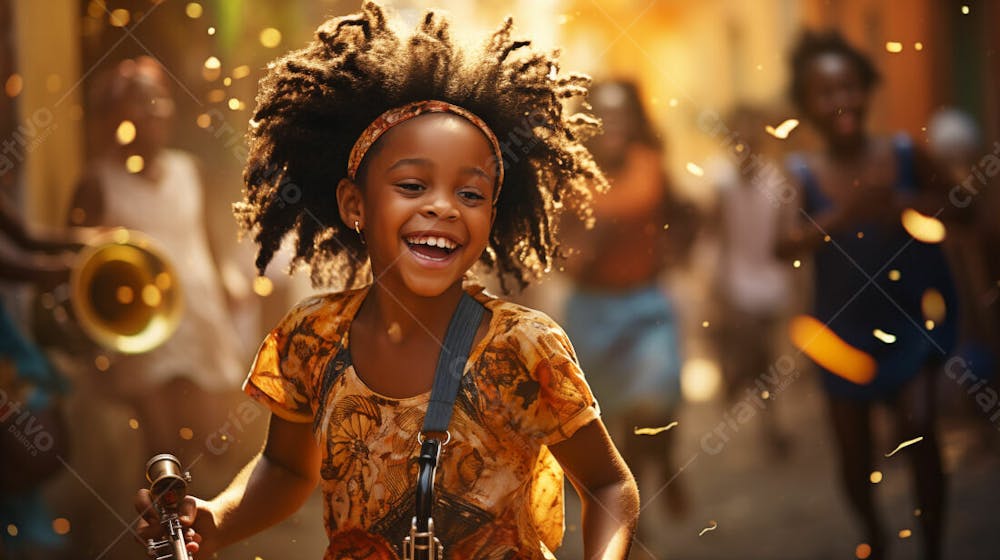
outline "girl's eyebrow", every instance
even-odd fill
[[[410,165],[433,168],[435,165],[431,160],[423,158],[402,158],[391,165],[387,171],[391,171],[403,166]],[[467,166],[460,169],[462,173],[475,175],[479,176],[489,183],[491,179],[483,169],[477,166]]]

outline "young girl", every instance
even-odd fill
[[[205,555],[251,535],[293,514],[319,482],[323,488],[329,559],[394,558],[413,517],[418,440],[446,327],[464,292],[487,308],[465,368],[436,479],[435,529],[450,559],[551,558],[562,537],[562,467],[582,496],[585,549],[588,558],[625,558],[637,515],[638,497],[632,477],[609,438],[567,337],[553,321],[540,313],[489,296],[468,280],[467,271],[478,263],[523,286],[551,265],[557,250],[552,225],[560,208],[585,208],[590,186],[606,184],[580,140],[596,131],[593,119],[563,114],[562,100],[586,93],[586,77],[559,77],[554,58],[527,50],[528,42],[512,40],[510,20],[488,40],[483,53],[467,57],[452,45],[446,20],[428,12],[410,39],[398,37],[380,6],[366,2],[361,13],[328,21],[317,30],[315,42],[276,61],[263,81],[251,127],[246,200],[235,208],[242,224],[255,231],[260,248],[257,265],[263,271],[285,234],[297,235],[297,261],[310,264],[314,280],[354,288],[303,301],[264,339],[244,389],[273,410],[265,448],[222,494],[210,501],[191,499],[185,503],[183,522],[191,527],[189,549]],[[147,491],[137,500],[143,538],[157,535]],[[357,287],[370,272],[371,283]]]
[[[870,95],[879,77],[871,62],[836,33],[806,34],[792,54],[792,98],[824,140],[824,152],[791,156],[788,166],[800,184],[800,200],[785,206],[786,213],[778,245],[778,254],[789,258],[811,251],[815,256],[814,315],[846,343],[872,357],[877,367],[874,378],[868,384],[858,384],[821,367],[841,465],[841,473],[849,501],[862,521],[871,559],[886,558],[885,530],[876,512],[869,475],[877,468],[873,458],[872,407],[879,402],[888,404],[896,422],[898,442],[924,438],[899,454],[908,455],[914,470],[925,559],[936,559],[941,553],[945,487],[935,426],[935,380],[955,338],[955,310],[952,284],[941,246],[912,239],[900,223],[901,210],[914,207],[926,214],[946,213],[946,189],[927,158],[904,136],[885,138],[868,135],[864,123]],[[945,316],[929,324],[921,312],[923,298],[933,289],[947,302]],[[876,328],[895,336],[893,343],[875,337]]]

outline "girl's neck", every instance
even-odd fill
[[[399,343],[427,337],[438,341],[442,340],[463,292],[460,281],[438,296],[432,297],[417,296],[404,290],[394,290],[378,282],[372,286],[359,311],[362,321],[375,333],[385,334],[392,342]]]

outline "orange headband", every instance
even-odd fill
[[[502,154],[499,143],[495,135],[482,119],[461,107],[446,102],[435,100],[426,100],[412,103],[386,111],[378,117],[364,130],[355,143],[350,152],[348,163],[348,176],[353,182],[356,178],[356,174],[363,158],[379,137],[391,128],[408,120],[426,113],[451,113],[462,117],[481,130],[489,141],[494,151],[497,163],[497,180],[493,201],[496,202],[503,184],[504,172]]]

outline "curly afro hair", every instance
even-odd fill
[[[858,71],[863,85],[867,91],[871,91],[879,82],[881,78],[879,73],[872,61],[867,55],[847,42],[841,34],[835,30],[831,30],[819,32],[806,30],[801,35],[796,45],[792,50],[790,58],[791,80],[789,95],[798,108],[802,108],[804,103],[806,74],[809,66],[816,58],[826,54],[836,54],[844,57],[852,63]]]
[[[557,54],[532,51],[529,41],[512,39],[512,21],[508,17],[477,52],[465,53],[453,44],[447,20],[428,11],[408,38],[394,32],[381,6],[367,0],[360,13],[328,20],[317,29],[314,40],[305,48],[291,52],[270,64],[268,74],[262,79],[249,134],[249,158],[244,174],[244,200],[233,206],[238,222],[259,244],[256,266],[262,275],[286,235],[295,233],[295,252],[292,266],[309,265],[313,285],[341,289],[357,286],[371,277],[365,248],[351,227],[341,221],[335,193],[337,183],[346,176],[349,151],[362,131],[384,111],[418,100],[436,99],[459,105],[483,119],[501,142],[505,175],[488,247],[479,261],[496,274],[505,293],[512,279],[520,289],[549,270],[562,253],[555,236],[560,212],[569,209],[588,224],[592,222],[591,193],[607,189],[608,183],[582,142],[600,131],[599,121],[584,113],[569,114],[567,101],[585,96],[591,79],[581,74],[559,75]]]

